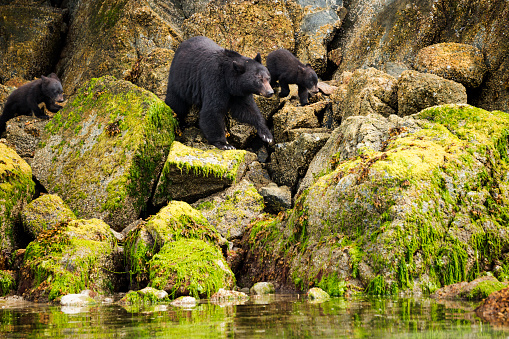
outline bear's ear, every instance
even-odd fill
[[[257,62],[260,63],[262,62],[261,58],[261,54],[259,53],[257,53],[256,57],[253,59]]]
[[[244,73],[245,71],[245,65],[240,63],[236,61],[233,61],[233,67],[234,71],[240,74]]]
[[[41,75],[41,80],[45,82],[48,81],[48,78],[43,75]]]

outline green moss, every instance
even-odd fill
[[[233,274],[227,265],[219,249],[212,246],[201,240],[182,239],[174,242],[166,243],[160,251],[153,258],[150,262],[150,286],[159,289],[163,289],[167,291],[172,299],[180,295],[185,291],[197,298],[205,296],[208,298],[220,288],[231,288],[234,283],[234,278]]]
[[[494,281],[488,281],[490,280],[481,282],[464,297],[470,299],[481,300],[486,298],[494,292],[507,288],[507,284],[502,282]]]
[[[335,297],[339,297],[344,296],[347,290],[347,282],[343,280],[339,279],[337,273],[333,273],[323,277],[318,284],[318,286],[325,291],[331,296]]]
[[[16,281],[14,276],[13,271],[0,271],[0,296],[2,297],[6,295],[10,292],[15,289],[16,285]]]

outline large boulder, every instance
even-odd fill
[[[482,52],[477,48],[470,45],[454,43],[439,43],[421,49],[416,55],[414,67],[419,71],[425,73],[431,73],[450,80],[461,83],[466,87],[475,88],[480,85],[487,70]]]
[[[29,244],[25,252],[21,270],[18,294],[22,295],[29,300],[40,301],[57,300],[65,294],[75,294],[87,289],[105,295],[111,294],[117,288],[120,275],[114,272],[122,272],[121,261],[116,250],[117,246],[115,238],[109,226],[100,220],[96,219],[88,220],[74,220],[66,224],[61,224],[57,227],[39,233],[37,239]]]
[[[254,58],[259,51],[264,59],[270,51],[279,48],[284,48],[293,51],[295,46],[295,32],[291,16],[284,1],[275,2],[267,0],[253,2],[249,1],[231,2],[211,2],[204,11],[195,14],[185,21],[182,27],[185,38],[201,35],[209,37],[222,47],[234,50],[247,57]]]
[[[192,202],[209,195],[223,190],[227,187],[239,181],[246,171],[249,164],[256,159],[256,156],[252,153],[241,150],[234,150],[222,151],[218,149],[204,150],[186,146],[178,142],[174,142],[171,147],[156,188],[153,200],[153,204],[157,206],[161,206],[172,200],[181,200]]]
[[[111,77],[98,78],[94,79],[80,89],[79,93],[69,101],[65,108],[58,112],[46,126],[45,133],[32,162],[33,173],[49,193],[58,194],[79,218],[101,218],[116,230],[121,230],[139,217],[146,207],[173,140],[175,120],[169,107],[153,94],[126,81],[118,81]]]
[[[73,12],[66,44],[57,66],[58,73],[62,75],[64,88],[67,93],[71,94],[92,78],[108,75],[121,79],[126,79],[153,92],[161,98],[164,98],[168,73],[173,53],[182,39],[172,15],[173,10],[165,10],[173,7],[169,5],[147,0],[140,1],[134,0],[107,0],[103,1],[80,1]],[[178,18],[182,15],[178,10],[174,17]]]
[[[247,261],[243,268],[241,286],[270,277],[278,279],[292,288],[304,289],[328,279],[345,285],[364,288],[367,293],[381,294],[394,293],[399,290],[433,291],[442,286],[479,277],[504,259],[504,248],[509,245],[509,230],[506,225],[509,208],[508,155],[509,114],[498,111],[490,112],[467,105],[444,105],[426,109],[414,116],[403,118],[415,120],[421,127],[410,132],[392,136],[380,151],[365,151],[359,156],[341,161],[333,159],[332,167],[317,174],[315,183],[302,192],[292,211],[279,217],[258,222],[246,236]],[[336,143],[342,143],[343,137],[334,134]]]
[[[17,155],[15,151],[0,142],[0,270],[7,268],[7,264],[13,251],[17,248],[16,230],[15,225],[20,219],[20,213],[25,205],[31,201],[34,193],[35,185],[32,179],[32,171],[29,165]]]
[[[58,59],[63,38],[64,17],[62,9],[33,5],[0,5],[0,83],[4,83],[13,78],[20,78],[31,80],[35,77],[39,77],[50,73]]]
[[[450,104],[467,104],[467,95],[465,87],[460,83],[445,79],[433,74],[421,73],[409,70],[403,72],[399,78],[397,91],[398,99],[398,115],[403,116],[410,115],[418,112],[425,108],[437,105]]]

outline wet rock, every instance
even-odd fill
[[[398,83],[398,88],[397,92],[398,98],[398,116],[404,116],[414,114],[428,107],[445,104],[467,104],[467,96],[465,87],[459,83],[431,74],[420,73],[416,71],[406,71],[401,74]]]
[[[137,290],[138,293],[146,298],[147,297],[151,299],[159,300],[163,300],[167,298],[168,297],[168,293],[166,291],[162,290],[158,290],[154,288],[150,287],[145,287],[145,288],[138,291]]]
[[[208,298],[221,288],[230,289],[234,286],[235,278],[222,255],[221,250],[217,247],[212,246],[202,240],[188,239],[182,239],[175,241],[167,242],[149,263],[150,286],[167,291],[171,299],[181,296],[192,296],[196,298],[204,297]]]
[[[0,112],[3,112],[3,108],[8,96],[13,92],[16,88],[12,86],[6,86],[2,84],[0,84]]]
[[[194,307],[198,302],[196,298],[189,296],[181,296],[171,302],[171,305],[177,307]]]
[[[419,51],[416,56],[414,66],[417,71],[424,73],[430,73],[460,83],[469,88],[475,88],[480,85],[487,70],[482,52],[477,48],[471,45],[452,43],[439,43],[424,48]]]
[[[324,133],[320,132],[316,133],[300,133],[297,138],[290,142],[276,144],[275,150],[271,155],[271,160],[269,168],[272,175],[272,179],[280,186],[288,186],[291,190],[296,187],[298,179],[304,177],[310,163],[317,152],[324,146],[331,133]]]
[[[332,108],[334,117],[341,117],[341,119],[345,119],[351,116],[366,115],[376,113],[386,117],[394,113],[397,106],[397,94],[398,82],[394,77],[373,68],[355,70],[346,83],[346,92],[340,89],[338,94],[332,94],[333,104]]]
[[[242,237],[246,228],[251,222],[262,214],[264,209],[264,200],[258,192],[253,184],[244,179],[237,184],[228,188],[224,191],[203,199],[199,200],[191,206],[199,210],[208,221],[222,236],[228,240],[237,239]]]
[[[386,145],[380,151],[368,150],[356,157],[340,161],[336,152],[322,162],[330,161],[330,169],[317,172],[312,184],[295,201],[294,208],[283,215],[255,223],[247,237],[245,269],[251,278],[270,277],[286,282],[289,287],[317,286],[326,279],[343,281],[374,294],[392,293],[393,289],[427,291],[466,280],[468,276],[478,276],[493,269],[492,260],[501,256],[497,249],[486,245],[481,252],[471,239],[487,239],[496,243],[509,241],[509,236],[500,220],[509,208],[509,192],[506,188],[505,150],[509,120],[507,114],[499,111],[490,112],[467,105],[445,105],[428,108],[411,117],[404,117],[402,121],[415,120],[419,127],[403,133],[388,134]],[[487,173],[486,162],[493,165],[489,182],[481,179]],[[494,196],[490,194],[470,196],[469,192],[494,192],[498,192]],[[493,208],[486,213],[482,213],[485,203]],[[413,249],[409,258],[408,246]],[[242,285],[249,279],[243,277]]]
[[[443,287],[434,292],[430,297],[436,299],[460,299],[481,300],[486,298],[494,292],[501,290],[508,287],[506,283],[499,282],[495,277],[489,276],[478,278],[470,282],[461,282]]]
[[[32,179],[32,171],[29,165],[17,155],[15,151],[0,142],[0,246],[0,270],[6,270],[8,264],[10,255],[17,247],[15,224],[19,221],[20,213],[25,205],[30,202],[34,193],[35,185]]]
[[[266,0],[253,2],[249,1],[233,2],[211,2],[204,11],[194,14],[181,25],[185,38],[200,35],[206,36],[210,38],[222,47],[233,50],[253,59],[259,51],[264,59],[270,51],[279,48],[284,48],[293,51],[295,42],[295,32],[290,14],[284,1],[277,2]]]
[[[275,293],[275,289],[273,284],[269,282],[259,282],[255,284],[250,288],[250,294],[255,295],[264,295],[271,294]]]
[[[267,186],[261,188],[260,193],[263,197],[266,206],[266,210],[272,213],[276,214],[287,209],[290,209],[292,205],[292,197],[290,188],[286,186],[278,186],[274,183],[272,183]]]
[[[238,304],[235,302],[241,302],[249,300],[249,296],[245,293],[237,291],[230,290],[226,290],[221,288],[216,293],[211,296],[210,301],[211,303],[216,304],[223,305]]]
[[[0,5],[0,31],[2,35],[0,46],[0,82],[4,83],[11,78],[16,77],[31,80],[35,77],[39,77],[50,73],[59,55],[62,42],[64,25],[63,20],[63,10],[56,8],[33,5]]]
[[[82,88],[76,96],[47,123],[42,140],[31,164],[35,176],[50,193],[59,195],[70,208],[79,216],[101,218],[119,232],[138,217],[141,211],[145,209],[169,150],[173,137],[174,120],[169,108],[153,94],[126,81],[118,81],[110,76],[93,80]]]
[[[9,120],[6,125],[5,138],[8,145],[15,150],[17,154],[30,164],[33,157],[44,132],[44,128],[48,121],[48,120],[39,118],[35,116],[29,116],[21,115]]]
[[[37,301],[45,301],[58,299],[67,294],[75,294],[85,289],[89,289],[99,294],[111,294],[118,285],[119,278],[114,272],[121,272],[122,268],[117,265],[121,262],[115,254],[116,242],[109,226],[100,220],[96,219],[88,220],[74,220],[55,228],[41,232],[35,241],[31,242],[27,247],[21,269],[18,293],[30,300]]]
[[[316,287],[314,287],[310,289],[306,293],[309,300],[317,302],[322,302],[330,299],[330,298],[329,294],[320,288]]]
[[[43,231],[59,227],[59,225],[68,223],[69,221],[77,219],[75,215],[65,204],[61,198],[56,195],[49,194],[45,194],[40,197],[32,201],[25,207],[21,213],[22,224],[25,231],[31,236],[35,238]]]
[[[222,190],[240,180],[246,171],[248,164],[256,159],[255,155],[249,152],[238,150],[234,150],[222,151],[216,148],[206,151],[195,148],[188,147],[178,142],[173,142],[171,147],[156,188],[153,200],[154,205],[160,205],[172,200],[178,200],[193,201],[211,194]]]
[[[62,75],[64,89],[71,95],[92,78],[106,75],[110,75],[120,79],[125,79],[148,89],[159,95],[163,94],[171,59],[173,53],[169,50],[175,50],[182,39],[179,31],[170,13],[175,12],[172,4],[155,1],[114,0],[100,2],[80,1],[73,13],[66,44],[62,52],[62,56],[57,65],[57,72]],[[179,18],[179,14],[174,17]]]
[[[509,325],[509,287],[501,290],[494,292],[487,297],[481,304],[480,306],[476,308],[475,313],[484,321],[486,321],[493,325],[503,326],[505,327]]]
[[[60,304],[63,306],[80,306],[95,305],[97,302],[92,298],[86,294],[80,294],[69,294],[62,296],[60,300]]]
[[[215,245],[224,245],[225,241],[213,226],[212,227],[201,212],[193,208],[187,203],[179,201],[172,201],[146,222],[140,223],[131,230],[125,237],[125,250],[127,263],[131,276],[131,288],[136,289],[147,285],[149,278],[148,263],[153,257],[166,243],[183,239],[198,239],[203,240]]]

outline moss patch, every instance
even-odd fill
[[[167,291],[172,299],[182,295],[189,295],[197,298],[202,297],[209,297],[221,288],[229,289],[234,286],[235,278],[225,261],[219,249],[210,245],[203,241],[191,239],[183,239],[173,242],[166,243],[161,250],[150,262],[150,286],[159,289],[163,289]]]

